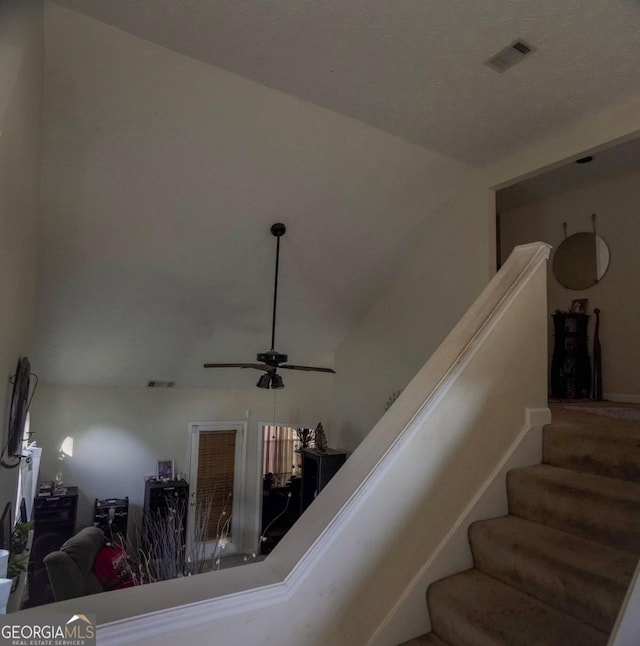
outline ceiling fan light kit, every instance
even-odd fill
[[[257,354],[257,363],[205,363],[204,368],[251,368],[265,371],[266,374],[260,376],[256,386],[261,389],[283,389],[284,385],[282,378],[277,372],[279,368],[312,372],[336,373],[333,369],[317,367],[286,364],[288,360],[288,355],[280,353],[275,350],[275,334],[279,267],[280,239],[286,231],[286,226],[282,223],[274,223],[269,230],[276,239],[276,255],[272,318],[271,347],[269,351]]]
[[[257,384],[256,384],[258,388],[263,389],[269,389],[271,382],[271,378],[269,374],[265,373],[259,377]]]
[[[274,372],[271,375],[271,388],[274,389],[282,389],[284,388],[284,384],[281,376]]]

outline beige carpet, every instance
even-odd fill
[[[507,476],[508,516],[475,522],[468,530],[474,568],[431,584],[426,594],[432,632],[406,643],[415,646],[592,646],[605,646],[640,555],[640,416],[640,406],[608,402],[549,402],[554,422],[544,430],[542,465],[511,470]]]
[[[588,414],[634,422],[640,422],[640,408],[633,408],[629,406],[611,406],[565,405],[564,409],[568,411],[573,411]]]

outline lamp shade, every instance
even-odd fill
[[[269,389],[271,379],[269,373],[264,373],[266,374],[261,375],[257,383],[257,387],[263,389]]]
[[[60,447],[60,453],[66,457],[73,457],[73,452],[74,442],[73,437],[67,436],[63,441]]]
[[[271,388],[274,389],[282,389],[284,388],[284,384],[282,378],[279,374],[275,373],[273,373],[271,377]]]

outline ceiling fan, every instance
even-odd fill
[[[278,280],[280,245],[280,238],[286,233],[286,226],[281,223],[276,223],[271,226],[270,232],[276,237],[276,255],[271,338],[271,349],[266,352],[257,354],[257,363],[205,363],[204,368],[250,368],[265,371],[256,384],[258,388],[267,389],[281,389],[285,387],[282,378],[277,372],[278,369],[283,369],[330,373],[335,373],[334,369],[317,367],[287,364],[288,356],[275,350],[275,334],[277,303]]]

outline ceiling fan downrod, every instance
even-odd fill
[[[276,223],[271,226],[271,233],[277,238],[274,287],[273,302],[272,323],[271,346],[271,352],[275,352],[275,330],[276,322],[277,300],[279,265],[280,243],[280,238],[286,233],[286,226],[282,223]]]

